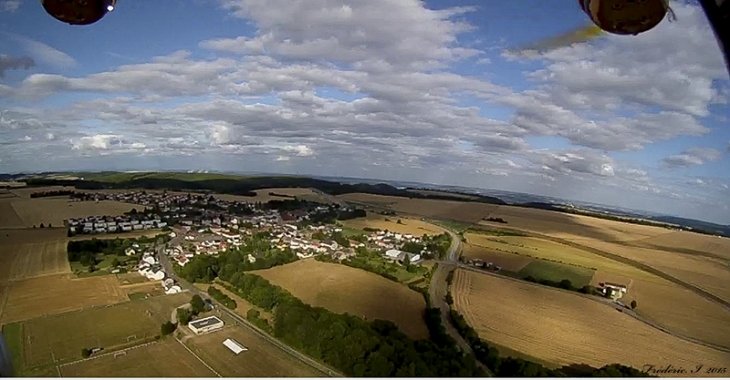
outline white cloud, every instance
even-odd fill
[[[54,67],[65,68],[72,68],[76,66],[76,60],[67,54],[44,43],[27,37],[17,35],[13,35],[13,39],[21,43],[28,54],[37,61]]]
[[[713,148],[690,148],[679,154],[670,156],[662,159],[662,163],[666,166],[672,168],[677,168],[701,165],[709,161],[715,161],[721,159],[723,155],[723,153]]]
[[[28,57],[21,57],[17,58],[8,55],[0,54],[0,78],[4,77],[6,71],[10,70],[25,69],[29,69],[35,66],[35,61]]]
[[[2,0],[0,3],[0,11],[9,12],[14,12],[18,10],[22,4],[24,0]]]

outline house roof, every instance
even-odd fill
[[[211,316],[205,318],[193,321],[190,322],[189,325],[198,329],[204,328],[213,325],[224,322],[216,316]]]

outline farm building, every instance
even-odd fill
[[[229,349],[235,354],[237,355],[243,352],[248,350],[247,348],[241,345],[237,342],[236,341],[229,338],[224,341],[223,344],[225,346]]]
[[[197,334],[200,334],[216,330],[221,328],[224,326],[224,322],[216,316],[211,316],[202,319],[191,321],[188,325],[191,331]]]
[[[613,283],[606,282],[604,283],[599,283],[599,285],[605,289],[610,289],[614,292],[618,292],[624,294],[628,293],[627,292],[627,287],[626,285]]]
[[[393,249],[392,249],[385,252],[386,258],[392,260],[402,262],[405,258],[407,256],[410,262],[414,264],[419,263],[422,259],[420,255]]]

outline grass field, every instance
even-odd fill
[[[141,210],[142,206],[112,201],[101,201],[97,203],[92,201],[78,202],[71,202],[67,199],[51,198],[38,198],[13,202],[11,203],[15,211],[23,222],[26,228],[30,228],[35,225],[39,226],[42,222],[45,225],[51,224],[57,227],[61,227],[66,219],[82,217],[92,215],[108,215],[112,216],[119,215],[136,208]]]
[[[224,329],[215,332],[196,336],[184,340],[185,344],[203,360],[224,377],[319,377],[323,374],[263,339],[249,329],[245,327],[228,324]],[[221,343],[229,338],[234,340],[249,350],[236,355]]]
[[[60,370],[63,377],[85,377],[89,378],[102,377],[216,377],[214,373],[185,348],[181,343],[170,337],[161,342],[128,350],[126,355],[117,356],[107,355],[68,365],[61,366]]]
[[[707,366],[726,367],[730,361],[730,354],[687,342],[663,333],[611,308],[594,301],[568,293],[511,279],[461,270],[457,270],[453,287],[455,307],[478,332],[485,339],[547,361],[563,365],[578,363],[600,366],[616,362],[641,368],[646,364],[691,368],[699,364]]]
[[[384,196],[378,195],[358,193],[346,194],[337,197],[344,200],[377,205],[388,208],[397,212],[413,215],[417,215],[435,219],[454,220],[472,223],[478,222],[495,210],[498,206],[483,203],[419,199],[411,199],[403,197]]]
[[[416,339],[428,337],[428,331],[421,317],[426,305],[422,295],[402,285],[372,273],[338,264],[326,263],[313,260],[302,260],[293,263],[255,272],[275,284],[281,286],[303,301],[315,306],[321,306],[338,313],[348,313],[371,320],[378,319],[389,320],[395,323],[403,332]]]
[[[0,283],[7,281],[17,280],[45,275],[70,273],[69,266],[66,255],[65,235],[62,230],[51,229],[35,230],[0,230]]]
[[[106,352],[152,340],[159,332],[160,324],[169,319],[170,312],[177,306],[188,301],[190,297],[184,293],[172,296],[160,297],[144,301],[131,301],[112,306],[91,308],[52,316],[35,318],[5,325],[4,329],[12,332],[7,339],[13,349],[21,348],[16,358],[17,370],[21,373],[55,364],[66,363],[81,359],[82,348],[102,347]]]
[[[119,281],[120,285],[130,285],[134,284],[147,283],[151,281],[149,279],[139,274],[140,273],[132,272],[134,273],[117,274],[116,276]]]
[[[0,322],[5,323],[19,321],[44,315],[51,315],[96,306],[108,305],[122,302],[128,299],[125,292],[120,288],[117,279],[113,276],[105,276],[74,279],[69,274],[38,277],[6,283],[6,301],[1,311]]]
[[[371,213],[367,217],[347,220],[342,223],[346,227],[362,231],[365,228],[372,228],[404,234],[411,234],[415,236],[422,236],[423,234],[434,235],[438,235],[445,232],[444,228],[420,220],[402,217],[387,217],[380,215]],[[396,222],[401,219],[402,225]]]
[[[535,260],[520,270],[517,274],[523,278],[527,276],[531,276],[537,279],[541,279],[558,282],[566,279],[571,281],[573,287],[579,288],[589,284],[594,276],[595,270],[588,268],[542,260]]]

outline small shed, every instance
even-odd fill
[[[223,342],[223,345],[230,349],[233,353],[237,355],[241,353],[242,352],[249,350],[234,340],[233,340],[229,338]]]

